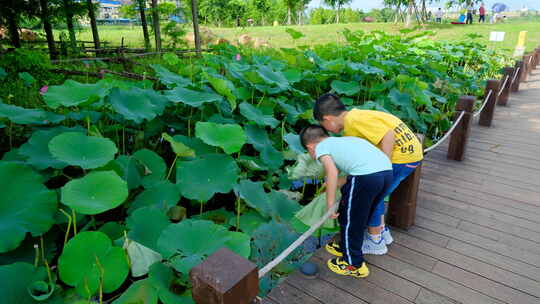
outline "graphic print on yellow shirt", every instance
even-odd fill
[[[344,136],[354,136],[363,138],[378,146],[385,134],[390,130],[394,130],[395,136],[395,142],[391,161],[395,164],[399,164],[415,162],[419,161],[423,159],[423,151],[422,146],[418,139],[410,129],[398,118],[388,113],[379,111],[353,109],[347,113],[344,119]]]

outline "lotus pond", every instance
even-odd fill
[[[426,134],[428,146],[437,140],[450,126],[455,104],[460,95],[482,96],[485,79],[497,77],[508,59],[476,42],[473,36],[457,44],[431,40],[429,32],[403,31],[400,35],[344,31],[347,44],[261,50],[241,49],[222,44],[198,60],[186,60],[169,53],[151,67],[153,76],[160,80],[132,82],[110,77],[98,80],[78,78],[55,84],[38,78],[31,70],[13,73],[8,66],[0,69],[0,86],[18,80],[30,91],[43,91],[26,100],[17,94],[5,95],[0,101],[0,188],[0,295],[5,303],[192,303],[188,271],[223,245],[263,267],[307,229],[294,215],[318,194],[317,184],[307,182],[320,179],[321,171],[307,160],[296,133],[312,120],[312,105],[317,96],[330,91],[337,92],[348,106],[388,111],[400,117],[417,132]],[[309,257],[309,249],[299,248],[260,282],[262,295]],[[289,30],[294,40],[302,34]]]

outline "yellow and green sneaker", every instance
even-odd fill
[[[343,255],[343,254],[338,243],[332,241],[325,245],[325,247],[326,251],[331,254],[338,257],[342,257]]]
[[[327,264],[330,270],[340,275],[353,276],[353,277],[362,278],[369,276],[369,269],[364,261],[361,266],[357,267],[350,265],[345,261],[339,257],[332,259],[328,260]]]

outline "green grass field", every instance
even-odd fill
[[[358,30],[368,31],[379,30],[396,34],[404,26],[391,23],[353,23],[349,24],[290,26],[306,35],[295,43],[285,31],[288,26],[266,27],[226,28],[210,28],[215,34],[231,41],[236,40],[240,35],[244,34],[266,40],[274,47],[293,47],[297,45],[307,45],[322,44],[332,42],[343,42],[341,32],[346,28],[353,31]],[[526,47],[528,51],[540,45],[540,22],[514,22],[502,24],[484,24],[462,25],[440,24],[430,24],[423,28],[436,32],[432,39],[443,40],[462,40],[466,34],[475,33],[483,36],[482,40],[488,42],[490,32],[495,31],[506,32],[505,42],[489,43],[490,47],[507,49],[506,53],[512,54],[518,39],[519,31],[527,31]],[[102,41],[107,41],[114,45],[119,45],[123,36],[125,45],[131,47],[141,47],[143,43],[143,36],[140,26],[101,26],[99,30]],[[91,32],[88,28],[79,33],[78,40],[91,40]]]

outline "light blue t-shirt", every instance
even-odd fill
[[[355,137],[329,137],[318,143],[315,149],[316,158],[318,159],[324,155],[330,155],[339,170],[349,175],[365,175],[388,170],[392,170],[392,165],[386,154],[366,140]]]

